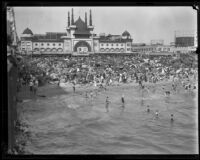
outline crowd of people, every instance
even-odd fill
[[[131,56],[115,55],[92,55],[94,56],[82,57],[74,57],[70,56],[66,57],[32,57],[24,58],[24,63],[21,67],[18,80],[20,85],[22,84],[30,86],[30,91],[36,92],[38,86],[42,85],[47,82],[48,83],[56,83],[60,84],[60,82],[67,83],[71,83],[75,91],[75,84],[91,84],[98,87],[113,85],[116,81],[118,84],[123,83],[137,82],[142,88],[144,82],[157,83],[155,82],[166,80],[171,80],[175,82],[179,80],[187,87],[192,85],[189,80],[194,78],[194,81],[197,81],[197,71],[198,73],[197,60],[192,56],[188,55],[184,55],[178,59],[171,56],[164,56],[150,57],[146,55],[141,56],[129,55]],[[174,88],[175,90],[176,83],[174,83]]]
[[[105,91],[107,86],[118,85],[126,83],[134,83],[139,86],[141,90],[147,89],[146,82],[154,85],[158,82],[164,81],[164,82],[168,81],[172,82],[172,90],[165,90],[162,92],[169,96],[171,91],[176,91],[178,84],[185,88],[185,90],[189,90],[196,89],[196,82],[198,82],[198,66],[197,59],[194,55],[184,54],[179,57],[167,56],[157,56],[151,57],[147,55],[93,55],[85,57],[62,56],[62,57],[53,56],[45,57],[44,56],[36,57],[29,56],[18,58],[15,65],[13,58],[8,58],[8,73],[10,78],[9,85],[15,84],[12,81],[11,69],[10,64],[14,64],[16,72],[14,71],[17,81],[16,92],[20,92],[23,86],[29,87],[31,95],[36,95],[39,87],[48,83],[60,85],[60,83],[69,83],[72,87],[74,92],[76,92],[76,84],[83,85],[89,85],[105,89]],[[109,104],[111,103],[108,96],[107,97],[105,103],[106,112],[109,112]],[[11,115],[16,113],[14,112],[10,114],[10,119],[15,119],[10,122],[17,122],[17,115]],[[9,145],[13,148],[14,143],[13,132],[10,136],[10,140]],[[123,110],[125,107],[125,98],[122,94],[121,100]],[[9,89],[10,99],[13,99],[11,93],[13,93],[12,85]],[[18,100],[17,94],[13,102],[15,104]],[[86,98],[93,96],[86,92]],[[13,129],[16,124],[12,123],[10,128]],[[149,106],[147,106],[147,112],[151,112]],[[171,116],[171,120],[173,120],[173,113]],[[156,115],[158,116],[158,111],[156,111]],[[13,101],[9,100],[10,104]],[[16,110],[12,108],[11,110]]]

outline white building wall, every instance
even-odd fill
[[[21,41],[21,50],[24,51],[32,51],[32,41]]]
[[[95,40],[93,41],[94,45],[93,44],[94,48],[94,52],[99,52],[100,44],[99,45],[99,40]]]
[[[131,49],[131,42],[127,42],[126,45],[126,53],[131,53],[132,52]]]
[[[59,48],[63,48],[63,42],[33,42],[33,49],[38,48],[46,48],[44,49],[49,48],[51,49],[54,48],[58,49]]]
[[[64,40],[64,52],[72,52],[72,46],[71,39],[67,40]]]
[[[123,43],[118,42],[120,43],[105,42],[100,42],[99,45],[99,51],[102,52],[106,52],[104,53],[109,52],[109,53],[113,51],[110,50],[113,49],[115,50],[112,52],[117,52],[116,49],[119,49],[118,53],[119,52],[120,54],[121,51],[119,50],[123,49],[124,51],[122,52],[126,52],[126,45],[127,44]],[[104,51],[102,51],[103,48]],[[108,48],[109,51],[107,51]]]

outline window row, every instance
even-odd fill
[[[39,48],[41,49],[38,48],[34,48],[34,51],[38,51],[49,52],[63,52],[63,49],[61,48],[55,49],[57,48],[51,48],[53,49],[49,48]]]
[[[111,49],[107,48],[106,49],[102,48],[99,50],[102,52],[124,52],[125,50],[123,48],[119,49],[120,48],[113,49],[112,47]]]
[[[35,47],[36,46],[40,45],[38,43],[34,43]],[[41,46],[44,46],[44,43],[41,43]],[[51,45],[55,46],[56,44],[54,43]],[[47,43],[47,47],[48,46],[51,44]],[[61,46],[61,43],[60,43],[57,45]]]
[[[23,41],[21,43],[22,45],[25,44],[23,45],[27,44],[31,44],[31,42],[27,42]]]
[[[108,45],[114,46],[114,44],[116,45],[117,46],[121,46],[119,45],[121,44],[116,43],[113,44],[113,43],[101,43],[101,46],[110,46]],[[122,44],[120,45],[123,46],[124,46],[124,44]]]
[[[142,48],[134,49],[133,47],[133,50],[138,51],[170,51],[170,48]]]

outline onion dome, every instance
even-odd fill
[[[23,32],[23,34],[29,34],[33,35],[33,32],[28,28],[26,28]]]
[[[130,33],[128,31],[124,31],[122,34],[122,36],[130,36]]]

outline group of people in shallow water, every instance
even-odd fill
[[[108,96],[106,98],[105,106],[106,112],[109,112],[109,104],[111,103]],[[124,93],[121,98],[121,101],[122,105],[121,106],[124,111],[125,107],[125,102]],[[159,112],[157,109],[155,112],[155,117],[158,118],[159,116]],[[150,107],[151,106],[147,105],[147,112],[150,113]],[[173,114],[171,114],[171,122],[175,121],[174,120]]]
[[[172,93],[177,93],[177,88],[180,86],[182,86],[182,89],[185,89],[185,91],[191,91],[196,89],[196,85],[195,84],[191,84],[193,83],[187,79],[185,83],[184,80],[185,79],[177,79],[177,81],[173,81],[169,83],[171,83],[171,88],[165,89],[166,88],[161,88],[163,89],[162,91],[165,97],[170,97]],[[138,81],[139,87],[139,88],[142,92],[142,100],[143,98],[143,93],[146,92],[150,92],[148,87],[143,84],[141,80],[140,84]],[[105,102],[105,108],[106,112],[109,112],[109,107],[111,102],[109,98],[109,96],[107,96]],[[124,111],[125,107],[125,98],[123,93],[121,97],[121,101],[122,105],[121,106]],[[159,110],[154,111],[156,119],[157,118],[159,118]],[[174,114],[172,113],[171,112],[170,117],[171,122],[175,121],[174,120]],[[147,107],[146,111],[149,113],[151,112],[149,103],[146,107]],[[90,97],[93,97],[93,92],[91,92]],[[86,97],[89,98],[87,91],[86,93]],[[156,85],[153,85],[154,88],[156,88]],[[179,82],[181,81],[182,83]],[[97,95],[97,92],[96,93]]]
[[[109,105],[111,102],[109,99],[108,95],[106,98],[106,102],[105,109],[106,107],[106,112],[109,112]],[[125,104],[124,93],[121,98],[122,106],[120,106],[124,109],[125,108]]]

